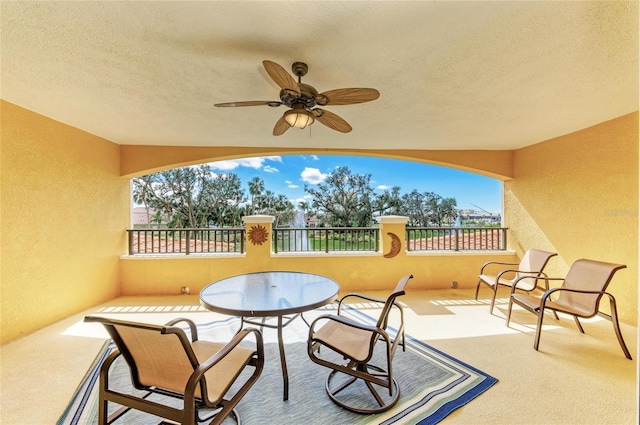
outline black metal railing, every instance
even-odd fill
[[[245,228],[177,228],[173,229],[128,229],[129,254],[181,254],[204,253],[244,253],[245,247]]]
[[[245,228],[189,228],[187,229],[128,229],[129,254],[181,254],[204,253],[245,253],[246,233]],[[314,228],[273,228],[273,252],[280,252],[379,252],[379,227],[345,228]],[[507,228],[485,227],[443,227],[439,228],[429,227],[406,227],[406,251],[460,251],[505,250],[507,245]]]
[[[379,228],[323,228],[280,228],[274,229],[273,248],[273,252],[316,252],[365,251],[377,252],[379,249]]]
[[[418,227],[407,227],[406,230],[407,251],[422,251],[445,250],[459,251],[492,250],[505,250],[507,245],[507,228],[487,227],[467,227],[463,228],[451,227],[434,228],[426,227],[422,228]]]

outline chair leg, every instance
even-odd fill
[[[581,325],[577,316],[574,316],[574,320],[580,332],[584,334],[585,333],[583,327]]]
[[[538,313],[538,319],[535,337],[534,344],[534,348],[537,352],[538,351],[539,343],[541,335],[541,330],[543,322],[544,314],[544,308],[541,308],[539,312]]]
[[[475,300],[478,300],[479,288],[481,284],[482,280],[480,278],[479,281],[478,281],[475,293]]]
[[[617,314],[617,309],[615,299],[611,294],[606,294],[610,297],[611,320],[613,324],[614,330],[621,347],[627,359],[632,360],[632,357],[624,341],[619,325]]]
[[[491,301],[490,310],[490,314],[493,314],[493,310],[494,308],[497,291],[499,285],[496,283],[492,288],[493,292]]]
[[[356,375],[352,375],[346,371],[335,370],[331,371],[327,377],[325,384],[325,389],[330,399],[339,406],[350,411],[362,414],[375,414],[383,412],[393,407],[399,399],[400,395],[400,390],[397,381],[391,374],[376,366],[372,365],[355,364],[352,360],[347,367],[356,367],[353,371]],[[345,389],[356,382],[361,382],[367,387],[373,400],[369,400],[368,406],[363,405],[358,407],[347,404],[351,400],[348,394],[344,401],[339,398],[338,394]],[[378,389],[373,386],[373,383],[389,390],[389,396],[383,398]],[[339,375],[346,380],[334,386],[333,378]],[[373,399],[378,406],[374,407]]]
[[[512,313],[513,301],[512,297],[510,295],[509,300],[508,309],[507,313],[506,322],[506,326],[509,327],[511,314]]]

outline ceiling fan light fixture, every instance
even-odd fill
[[[294,127],[298,128],[303,129],[312,124],[315,120],[313,114],[303,109],[294,109],[287,111],[284,115],[284,119],[290,127]]]

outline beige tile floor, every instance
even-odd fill
[[[624,357],[616,339],[610,322],[600,319],[591,319],[584,324],[586,334],[579,334],[571,318],[561,317],[560,323],[549,319],[543,332],[539,353],[532,349],[535,317],[523,311],[514,311],[512,327],[505,327],[506,298],[498,298],[496,314],[488,314],[488,292],[481,292],[481,300],[475,302],[472,289],[452,289],[446,290],[412,291],[400,299],[408,306],[405,311],[408,333],[449,354],[498,378],[499,382],[485,393],[445,419],[444,424],[638,424],[637,350],[638,328],[623,324],[622,331],[635,360],[629,361]],[[179,316],[189,317],[202,324],[223,317],[201,309],[197,295],[160,297],[121,297],[63,320],[28,336],[1,346],[0,425],[54,424],[107,336],[99,325],[82,323],[82,318],[88,314],[100,314],[132,320],[162,323]],[[383,297],[387,294],[373,292],[369,294]]]

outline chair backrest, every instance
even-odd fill
[[[198,361],[192,348],[189,338],[181,328],[174,326],[162,326],[115,320],[99,317],[91,316],[85,321],[98,322],[103,324],[126,361],[130,369],[133,385],[138,388],[154,386],[180,393],[184,393],[186,385],[194,370],[198,365]],[[196,391],[196,397],[201,397],[203,380]]]
[[[386,301],[377,323],[377,327],[386,330],[390,313],[391,310],[397,297],[401,296],[405,294],[405,289],[408,280],[414,277],[410,274],[401,278],[393,292],[389,296]]]
[[[605,291],[613,276],[617,271],[626,267],[626,265],[615,264],[585,259],[579,259],[572,264],[568,272],[561,288],[590,291]],[[564,291],[560,291],[557,303],[567,306],[575,306],[582,310],[590,311],[590,315],[594,315],[598,312],[598,307],[602,294],[583,294]]]
[[[556,253],[535,249],[528,249],[519,264],[518,269],[524,271],[531,273],[517,273],[516,278],[524,276],[536,276],[541,274],[550,258],[557,255]],[[534,280],[532,279],[524,279],[527,280]]]

